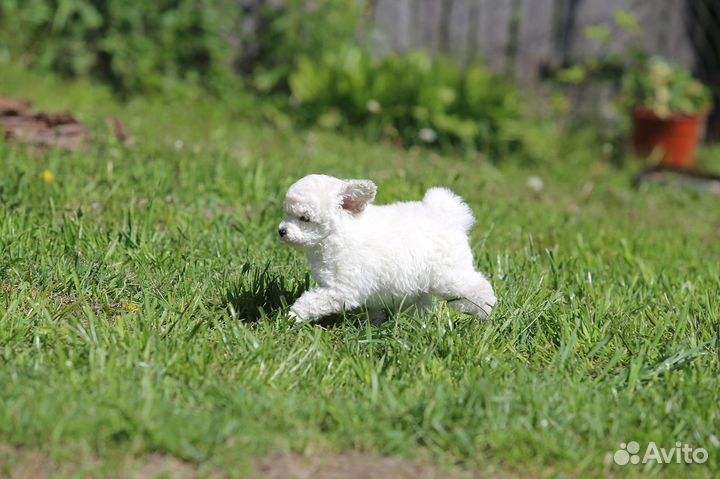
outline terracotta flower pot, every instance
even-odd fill
[[[651,155],[659,155],[659,162],[657,166],[675,169],[693,169],[695,165],[695,151],[707,114],[699,114],[695,116],[681,115],[675,115],[668,118],[660,118],[651,111],[643,108],[636,108],[633,113],[633,145],[636,153],[644,157]]]

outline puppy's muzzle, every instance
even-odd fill
[[[280,226],[278,230],[278,233],[280,237],[285,237],[287,233],[287,230],[285,226]]]

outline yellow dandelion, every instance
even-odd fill
[[[55,180],[55,175],[49,170],[44,170],[41,174],[41,178],[44,182],[48,184],[52,184]]]
[[[141,309],[139,306],[132,304],[128,304],[123,307],[123,308],[125,311],[132,312],[136,312],[140,310]]]

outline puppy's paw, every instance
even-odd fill
[[[299,316],[294,310],[290,310],[288,314],[289,319],[293,320],[296,324],[298,324],[306,322],[306,320]]]

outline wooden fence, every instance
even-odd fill
[[[479,58],[495,71],[506,74],[525,88],[536,87],[549,72],[577,61],[623,51],[635,46],[689,68],[705,82],[716,87],[715,100],[716,108],[710,119],[711,129],[720,135],[720,36],[720,0],[358,0],[368,5],[368,21],[363,31],[372,33],[371,42],[378,55],[420,49],[449,55],[465,63]],[[640,29],[636,34],[614,28],[612,41],[603,46],[585,35],[588,26],[611,25],[616,11],[630,12],[638,21]],[[267,5],[281,10],[285,0],[237,0],[247,15],[242,36],[252,39],[262,26],[259,14]],[[576,105],[597,112],[613,93],[600,85],[600,90],[589,87]],[[239,70],[261,59],[257,45],[251,40],[243,46]],[[318,0],[306,0],[309,9]]]
[[[540,79],[543,69],[590,56],[608,53],[602,49],[620,50],[634,44],[650,52],[659,54],[692,68],[696,60],[692,43],[693,28],[703,28],[689,2],[707,3],[707,0],[552,0],[374,0],[371,19],[375,26],[374,43],[379,53],[420,49],[446,53],[466,62],[480,57],[496,71],[507,73],[524,85],[531,85]],[[612,23],[614,12],[621,10],[633,13],[640,22],[641,32],[635,36],[621,31],[607,47],[603,47],[585,37],[584,31],[587,26]]]

